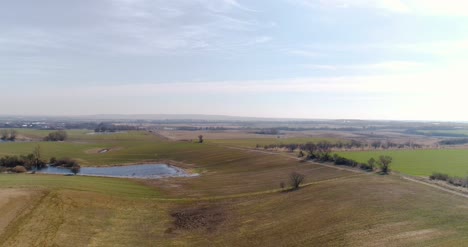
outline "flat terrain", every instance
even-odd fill
[[[40,144],[45,156],[78,158],[83,165],[100,165],[121,164],[151,160],[174,160],[201,175],[197,177],[150,180],[137,180],[93,177],[28,174],[0,174],[0,243],[4,246],[258,246],[460,246],[467,242],[468,220],[468,199],[431,187],[403,179],[396,175],[386,176],[342,169],[314,163],[300,161],[288,153],[272,153],[242,148],[243,144],[208,140],[202,144],[166,140],[147,132],[133,132],[108,135],[90,135],[83,131],[71,131],[69,141],[59,143],[0,143],[0,155],[27,153]],[[293,170],[306,175],[305,187],[293,192],[281,192],[279,184],[286,181]],[[110,147],[110,152],[101,155],[95,151]],[[395,156],[395,169],[399,167],[400,156]],[[249,138],[242,143],[254,143]],[[48,134],[31,132],[36,135]]]
[[[372,157],[377,158],[381,155],[389,155],[393,157],[392,169],[399,172],[406,174],[418,176],[428,176],[435,172],[440,172],[450,174],[450,175],[463,177],[468,175],[468,150],[464,149],[456,150],[458,149],[452,149],[448,150],[444,149],[445,150],[416,150],[382,151],[356,152],[338,152],[339,155],[362,162],[365,162]]]

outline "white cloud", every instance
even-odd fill
[[[289,0],[291,1],[312,7],[343,8],[368,8],[379,9],[391,12],[416,14],[419,15],[444,16],[468,16],[468,2],[463,0],[385,0]]]
[[[389,93],[403,95],[411,94],[416,95],[422,94],[446,97],[451,97],[457,95],[463,95],[468,87],[465,83],[468,79],[467,62],[461,62],[457,64],[452,64],[440,69],[408,74],[395,74],[395,73],[367,76],[360,75],[356,76],[317,77],[293,78],[270,80],[219,81],[200,82],[196,83],[192,82],[168,83],[138,84],[74,87],[73,92],[84,97],[134,97],[164,95],[176,95],[186,94],[190,95],[197,94],[207,94],[211,93],[218,94],[257,93],[295,93],[304,92],[338,94],[358,94],[362,93],[371,94],[385,94]],[[389,68],[393,69],[396,65],[389,63],[391,65],[372,65],[376,67]],[[68,87],[59,90],[70,91]]]
[[[407,61],[388,61],[384,62],[369,64],[364,64],[342,65],[338,65],[316,64],[308,64],[304,65],[304,67],[315,70],[347,70],[345,71],[354,70],[359,70],[359,72],[371,72],[375,71],[380,72],[388,72],[409,71],[413,71],[421,68],[425,65],[422,63]]]

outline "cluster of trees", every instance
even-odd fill
[[[332,162],[336,165],[342,166],[346,166],[359,168],[366,171],[373,171],[377,169],[378,168],[380,168],[380,172],[383,174],[388,174],[390,170],[390,164],[392,163],[393,159],[391,156],[381,155],[377,160],[373,158],[370,158],[366,163],[358,162],[354,160],[342,157],[336,154],[332,155],[334,156],[327,162]]]
[[[275,128],[271,129],[262,129],[258,131],[255,132],[255,134],[270,135],[278,135],[280,133],[278,129],[274,129]]]
[[[332,155],[334,156],[329,156],[328,162],[332,162],[336,165],[341,166],[357,167],[363,170],[368,171],[374,171],[378,166],[380,169],[380,174],[385,175],[390,172],[390,165],[392,162],[393,158],[385,155],[381,155],[378,160],[371,158],[366,163],[362,163],[349,159],[340,156],[336,154]],[[305,179],[305,175],[295,172],[294,172],[289,175],[289,190],[298,190]],[[286,183],[282,182],[280,184],[281,189],[284,190],[286,189]],[[468,177],[466,180],[466,184],[468,187]]]
[[[312,148],[324,148],[332,150],[342,150],[363,149],[367,148],[380,149],[392,149],[413,148],[418,149],[423,147],[422,145],[414,143],[408,142],[399,144],[388,141],[374,141],[370,143],[362,142],[355,140],[351,140],[348,142],[341,142],[331,143],[326,141],[322,141],[315,144],[316,143],[297,144],[293,143],[285,144],[282,143],[278,144],[261,145],[257,144],[255,148],[274,149],[285,149],[291,152],[297,150],[308,151]]]
[[[179,126],[174,128],[177,130],[190,131],[208,130],[211,131],[218,131],[229,130],[229,128],[224,127],[212,126],[206,127],[188,126]]]
[[[44,138],[45,141],[62,141],[66,140],[67,136],[67,135],[66,131],[60,130],[58,131],[52,132],[48,134],[49,135]]]
[[[443,137],[466,137],[466,135],[462,133],[457,133],[451,132],[449,131],[457,130],[459,130],[455,128],[426,128],[422,129],[411,129],[406,131],[406,133],[410,134],[419,135],[430,136],[430,137],[434,136]]]
[[[69,158],[56,159],[55,157],[52,157],[49,162],[49,165],[55,167],[61,167],[70,169],[70,171],[76,175],[78,173],[79,173],[81,168],[77,161],[74,160]]]
[[[8,168],[17,168],[17,170],[21,170],[22,169],[18,167],[23,167],[25,170],[38,169],[42,168],[46,166],[46,162],[42,159],[40,146],[37,146],[32,153],[25,155],[16,156],[18,155],[7,156],[9,155],[0,158],[0,166]]]
[[[101,122],[101,123],[97,125],[94,131],[97,132],[110,132],[125,131],[138,130],[138,127],[129,125],[118,124],[108,123]]]
[[[455,186],[463,187],[468,188],[468,177],[462,178],[458,177],[450,176],[447,174],[440,173],[434,172],[430,177],[431,180],[436,180],[445,181]]]
[[[354,160],[342,157],[336,154],[331,155],[331,147],[330,143],[326,142],[320,142],[316,144],[312,143],[308,143],[304,145],[304,149],[308,152],[306,159],[319,161],[320,162],[331,162],[337,165],[353,167],[357,167],[363,170],[370,171],[374,171],[378,165],[382,174],[388,174],[390,165],[392,161],[392,157],[383,155],[376,160],[373,158],[369,159],[366,163],[358,162]],[[300,158],[301,157],[305,156],[301,149],[299,153]]]
[[[0,132],[0,139],[4,141],[15,141],[17,136],[17,134],[16,130],[12,129],[6,130],[8,129],[2,129]]]
[[[35,170],[47,167],[47,163],[42,157],[41,151],[41,147],[37,146],[32,153],[25,155],[8,155],[0,158],[0,167],[2,171],[19,172],[25,172],[29,170]],[[75,174],[80,171],[80,166],[75,160],[67,158],[57,159],[53,157],[50,159],[49,164],[51,166],[68,168]]]
[[[440,145],[460,145],[467,144],[468,142],[468,138],[456,138],[454,139],[448,139],[440,141],[439,142]]]
[[[55,157],[52,157],[49,162],[49,165],[55,167],[71,168],[71,167],[75,166],[79,166],[77,161],[74,160],[69,158],[56,159]]]

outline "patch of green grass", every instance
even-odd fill
[[[0,188],[23,188],[63,190],[71,190],[93,192],[122,197],[126,197],[155,198],[160,196],[159,192],[155,189],[143,185],[126,179],[108,178],[97,177],[75,176],[49,175],[35,174],[0,174]]]
[[[365,162],[372,157],[376,159],[381,155],[388,155],[394,158],[391,165],[391,169],[406,174],[420,176],[428,176],[435,172],[446,173],[450,175],[463,177],[468,175],[468,150],[400,150],[396,151],[376,151],[354,152],[338,152],[339,155],[361,162]]]
[[[432,136],[451,136],[455,137],[456,136],[461,137],[468,136],[468,130],[464,129],[460,129],[458,130],[417,130],[417,133]]]

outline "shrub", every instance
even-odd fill
[[[434,172],[430,177],[431,180],[435,180],[448,181],[449,179],[449,175],[447,174],[440,173]]]
[[[27,172],[27,169],[23,166],[17,166],[13,168],[12,171],[18,173],[23,173]]]
[[[67,133],[64,131],[56,131],[48,134],[49,135],[44,138],[45,141],[64,141],[67,137]]]
[[[70,170],[71,170],[71,172],[75,175],[80,172],[80,166],[77,164],[76,164],[72,166]]]
[[[284,182],[280,182],[280,187],[283,191],[285,188],[285,183]]]
[[[61,158],[63,159],[56,160],[56,162],[55,163],[51,163],[50,165],[56,167],[56,166],[70,168],[74,166],[78,165],[77,161],[74,160],[69,158]]]

